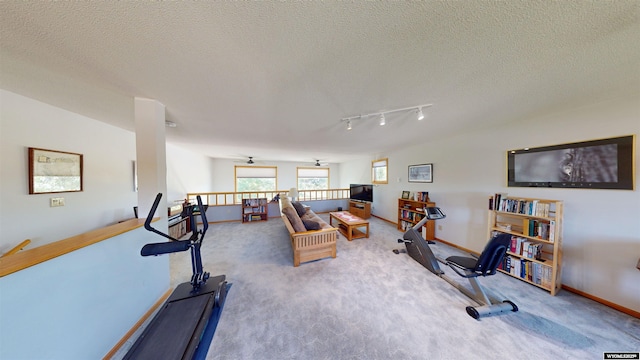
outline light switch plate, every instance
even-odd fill
[[[50,198],[50,207],[56,207],[63,206],[65,205],[64,198],[60,197],[56,198]]]

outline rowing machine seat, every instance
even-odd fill
[[[451,256],[446,259],[447,265],[451,267],[456,273],[465,278],[494,275],[498,266],[501,264],[507,249],[510,245],[511,239],[511,234],[500,234],[490,240],[481,254],[478,258],[459,256]]]

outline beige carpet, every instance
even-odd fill
[[[222,316],[208,354],[208,359],[553,359],[602,359],[604,351],[640,351],[640,320],[566,291],[553,297],[544,291],[502,274],[480,279],[483,286],[518,304],[520,312],[474,320],[466,314],[465,307],[474,303],[445,281],[430,273],[406,254],[395,255],[391,250],[402,247],[396,241],[402,234],[392,225],[375,218],[371,218],[371,238],[347,242],[343,236],[339,237],[337,258],[305,263],[297,268],[293,267],[289,238],[280,218],[259,223],[224,223],[211,225],[202,249],[205,270],[213,275],[225,274],[232,285]],[[172,285],[189,280],[191,272],[189,253],[172,254]],[[443,244],[432,245],[433,252],[442,257],[465,254]],[[446,274],[464,284],[469,282],[442,266]],[[328,221],[328,214],[320,215]]]

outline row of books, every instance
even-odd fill
[[[416,192],[415,195],[415,200],[421,202],[429,202],[429,199],[428,192]]]
[[[543,217],[549,217],[551,210],[550,204],[536,200],[530,200],[507,198],[506,194],[496,193],[494,196],[489,198],[489,209],[498,211],[515,213]]]
[[[418,222],[425,216],[422,214],[407,210],[400,210],[400,217],[404,219],[407,219],[413,221]]]
[[[531,237],[535,237],[543,240],[547,240],[554,243],[555,237],[555,220],[546,221],[542,221],[533,219],[523,219],[523,234]]]
[[[512,256],[505,256],[503,262],[499,268],[506,272],[510,273],[511,275],[516,276],[547,288],[551,288],[552,281],[553,269],[549,266]]]
[[[405,221],[401,221],[401,229],[404,231],[406,231],[414,226],[415,224],[411,222]]]
[[[244,208],[243,211],[244,214],[259,213],[266,213],[266,206],[259,206],[255,207],[252,207]]]
[[[259,221],[263,220],[262,215],[245,215],[245,222],[248,221]]]
[[[267,203],[267,199],[263,199],[265,198],[261,199],[243,199],[243,205],[246,206],[253,206],[266,205]]]
[[[534,242],[522,237],[512,236],[511,241],[511,246],[509,250],[511,253],[523,256],[523,257],[533,259],[538,259],[538,260],[542,258],[542,248],[543,244]]]

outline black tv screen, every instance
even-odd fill
[[[621,137],[542,147],[513,150],[507,152],[507,168],[508,186],[513,187],[548,187],[571,188],[614,189],[634,190],[634,149],[635,135]]]
[[[368,202],[373,202],[373,186],[369,184],[350,184],[350,199],[353,200]]]

